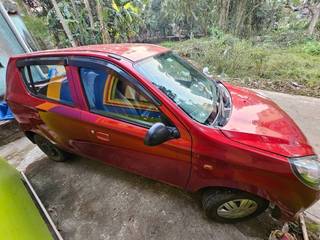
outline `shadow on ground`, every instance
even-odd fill
[[[79,157],[64,163],[55,163],[45,158],[30,165],[27,170],[27,174],[40,197],[65,239],[173,239],[222,239],[226,240],[245,239],[266,239],[271,230],[277,227],[278,223],[265,214],[249,221],[232,225],[220,224],[207,220],[202,212],[198,194],[191,194],[173,187],[108,166],[98,162]]]

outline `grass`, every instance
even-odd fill
[[[281,47],[274,43],[256,43],[246,40],[242,40],[229,35],[224,35],[217,38],[213,37],[209,38],[195,39],[179,42],[163,42],[162,45],[171,48],[176,51],[181,55],[188,58],[200,68],[207,66],[216,77],[220,77],[238,85],[256,88],[279,91],[288,93],[320,97],[320,46],[319,42],[308,42],[288,47]]]

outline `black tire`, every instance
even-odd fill
[[[45,138],[41,136],[37,135],[34,136],[34,141],[38,146],[49,158],[50,159],[57,162],[61,162],[65,161],[72,156],[68,153],[60,149]]]
[[[268,201],[261,198],[242,191],[221,189],[209,189],[204,192],[202,198],[202,202],[203,208],[207,217],[215,221],[225,223],[233,223],[243,221],[257,216],[266,210],[269,204]],[[244,206],[246,209],[242,210]]]

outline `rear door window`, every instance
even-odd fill
[[[71,95],[69,80],[66,73],[66,69],[64,65],[31,65],[29,66],[25,66],[22,71],[24,78],[26,84],[29,90],[34,94],[40,97],[51,99],[69,105],[73,105],[73,101]]]

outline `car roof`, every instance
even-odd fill
[[[78,47],[49,50],[35,52],[28,54],[24,54],[29,56],[40,55],[43,53],[59,53],[63,54],[67,52],[70,53],[70,52],[75,53],[80,52],[78,53],[89,52],[87,53],[94,52],[105,53],[109,55],[111,54],[117,56],[128,59],[133,62],[136,62],[146,58],[170,51],[170,50],[164,47],[156,45],[150,44],[125,43],[124,43],[122,44],[110,44],[90,45]]]

